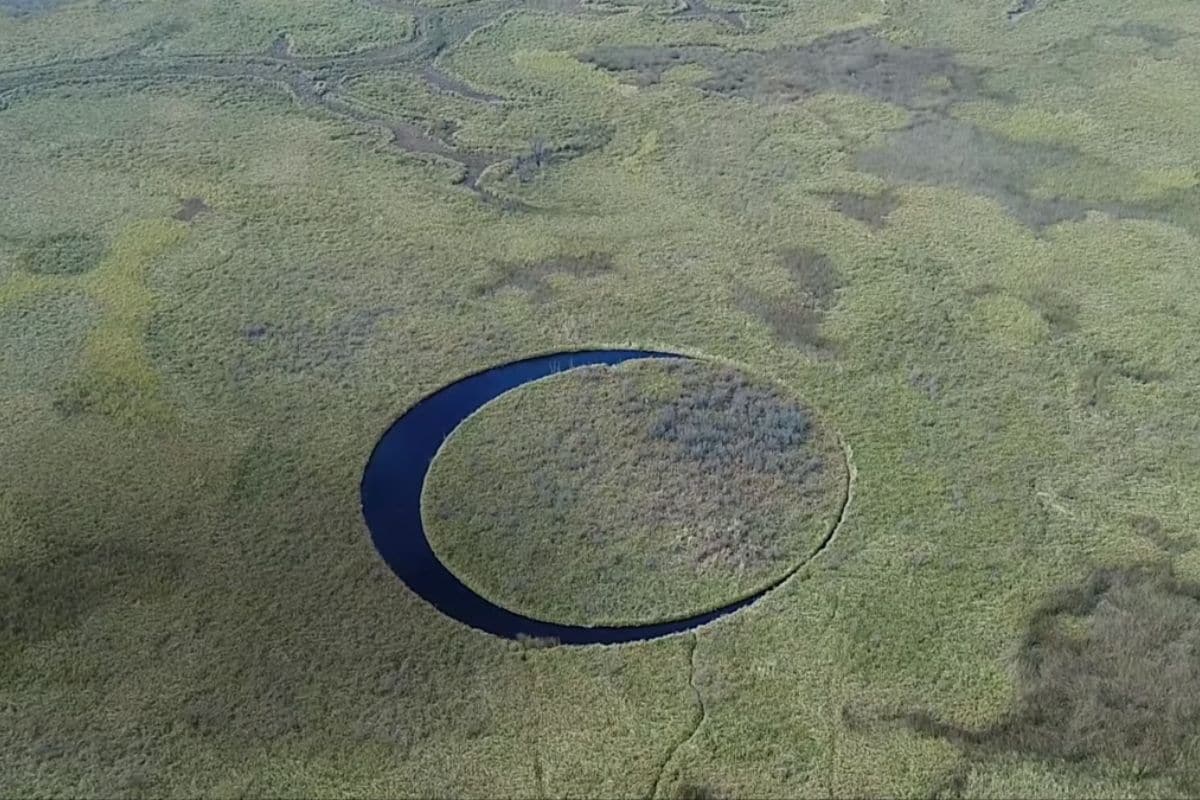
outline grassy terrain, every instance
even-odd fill
[[[1200,495],[1198,143],[1200,5],[1174,1],[1021,3],[921,0],[739,4],[743,27],[711,14],[680,18],[668,3],[320,3],[8,2],[0,4],[0,794],[67,796],[669,796],[689,786],[735,796],[1183,796],[1195,793],[1195,710],[1185,652],[1194,645]],[[847,439],[858,475],[845,523],[827,550],[760,603],[690,635],[619,647],[526,649],[456,625],[408,594],[375,555],[359,515],[357,481],[375,439],[404,408],[447,381],[502,360],[565,348],[630,344],[706,354],[779,381]],[[1047,672],[1031,668],[1030,643],[1048,640]],[[1048,690],[1058,691],[1047,725],[1030,716]],[[590,252],[601,260],[577,270],[548,268]],[[1139,631],[1134,652],[1114,650],[1126,630]]]
[[[465,422],[439,453],[427,479],[424,500],[426,529],[436,554],[471,588],[505,607],[542,619],[585,625],[646,623],[701,613],[762,590],[805,562],[826,540],[842,509],[847,483],[845,459],[835,435],[818,424],[809,410],[772,388],[726,367],[703,363],[636,361],[613,367],[590,367],[546,379],[495,400]]]

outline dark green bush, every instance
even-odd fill
[[[39,239],[23,252],[19,258],[19,262],[22,268],[34,274],[57,275],[80,274],[94,269],[102,260],[106,249],[104,241],[96,235],[76,231],[50,235]]]

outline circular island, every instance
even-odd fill
[[[435,555],[470,589],[513,611],[543,620],[582,626],[633,626],[696,615],[752,595],[777,582],[817,547],[838,515],[846,475],[838,441],[798,401],[771,384],[724,365],[699,360],[651,359],[585,367],[548,377],[497,398],[467,419],[441,448],[425,481],[423,525]]]

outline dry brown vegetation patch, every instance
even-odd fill
[[[1200,191],[1193,187],[1175,189],[1151,201],[1121,202],[1094,200],[1080,196],[1041,196],[1033,192],[1041,173],[1057,171],[1094,171],[1101,174],[1113,166],[1069,147],[1045,141],[1017,141],[943,114],[922,113],[908,126],[890,133],[882,143],[859,152],[856,157],[857,168],[893,182],[955,187],[997,201],[1009,214],[1037,232],[1062,222],[1083,220],[1089,211],[1099,211],[1117,218],[1158,220],[1195,230],[1200,216]]]
[[[885,225],[887,216],[900,205],[899,197],[892,191],[886,190],[878,194],[866,194],[855,192],[830,192],[823,195],[830,201],[832,208],[842,214],[865,224],[874,229],[880,229]]]
[[[1081,585],[1063,589],[1036,611],[1024,638],[1018,658],[1019,695],[1015,711],[1003,721],[982,730],[970,730],[941,721],[927,712],[909,713],[904,720],[918,732],[950,739],[977,756],[1005,753],[1078,762],[1101,760],[1128,766],[1141,775],[1171,775],[1193,790],[1200,787],[1200,762],[1196,758],[1200,729],[1200,586],[1179,580],[1166,569],[1099,570]]]
[[[782,47],[764,51],[731,51],[723,48],[649,45],[598,47],[582,54],[581,59],[642,86],[658,83],[669,68],[684,64],[701,64],[712,75],[699,83],[700,88],[721,95],[743,97],[770,102],[787,102],[822,92],[856,93],[912,109],[937,109],[981,94],[980,73],[957,62],[949,49],[903,47],[862,29],[831,34],[801,46]]]
[[[200,215],[212,210],[201,197],[191,197],[182,201],[180,209],[173,216],[174,219],[185,222],[190,222]]]
[[[631,420],[648,420],[641,450],[647,454],[660,452],[659,468],[644,479],[661,488],[654,493],[658,501],[643,506],[640,515],[661,530],[673,530],[691,519],[693,536],[688,556],[697,572],[715,567],[731,570],[765,570],[785,556],[768,516],[758,512],[776,504],[774,494],[789,490],[798,495],[815,490],[826,464],[819,452],[807,446],[813,431],[809,412],[770,387],[750,382],[745,374],[729,367],[715,368],[686,363],[664,365],[664,371],[679,381],[679,389],[668,400],[648,398],[631,378],[624,379],[620,414]],[[606,371],[594,369],[586,379],[600,391]],[[643,458],[642,471],[657,459]],[[665,451],[658,450],[657,442],[670,445]],[[595,403],[604,401],[597,393]]]
[[[1067,148],[1044,143],[1016,142],[961,121],[939,116],[921,118],[912,125],[888,135],[885,145],[861,151],[856,159],[860,168],[892,181],[954,186],[995,200],[1026,225],[1038,230],[1063,221],[1083,219],[1087,209],[1085,203],[1069,198],[1034,198],[1029,189],[1038,172],[1073,164],[1078,155]]]
[[[822,333],[821,328],[826,313],[836,302],[836,290],[842,286],[842,280],[835,266],[826,255],[808,248],[796,248],[781,253],[780,260],[790,277],[790,286],[784,294],[776,295],[744,285],[735,288],[735,301],[742,310],[759,318],[770,328],[779,340],[792,346],[819,351],[829,350],[833,345]]]
[[[111,541],[92,544],[76,544],[38,560],[15,562],[0,565],[0,660],[14,655],[13,648],[44,640],[76,625],[88,615],[101,609],[109,602],[130,602],[143,597],[160,596],[168,592],[178,579],[182,568],[181,560],[174,554],[149,550],[131,543]]]
[[[702,372],[681,370],[681,388],[678,395],[658,408],[649,429],[650,438],[672,442],[678,446],[687,460],[698,463],[705,469],[733,469],[786,474],[802,479],[822,464],[802,448],[809,438],[811,422],[808,413],[797,404],[788,402],[770,389],[753,385],[739,372],[726,368],[709,377]],[[640,411],[641,400],[632,398],[626,404]]]
[[[478,287],[478,294],[485,296],[491,296],[507,289],[517,290],[528,294],[535,302],[546,302],[552,295],[551,277],[561,275],[576,278],[588,278],[600,276],[611,272],[615,269],[612,256],[606,253],[590,252],[581,255],[565,254],[535,261],[520,261],[498,262],[495,266],[495,275]]]

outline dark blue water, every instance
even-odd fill
[[[438,560],[426,536],[420,514],[420,500],[424,481],[437,450],[456,427],[477,409],[505,392],[539,378],[586,365],[615,364],[634,359],[684,357],[673,353],[635,350],[594,350],[562,353],[512,362],[463,378],[422,399],[391,426],[378,443],[367,464],[361,486],[363,514],[377,549],[394,572],[410,589],[447,616],[478,629],[502,637],[553,637],[565,644],[616,643],[656,638],[697,627],[754,602],[763,592],[703,614],[648,625],[596,627],[557,624],[527,617],[502,608],[472,591]]]

